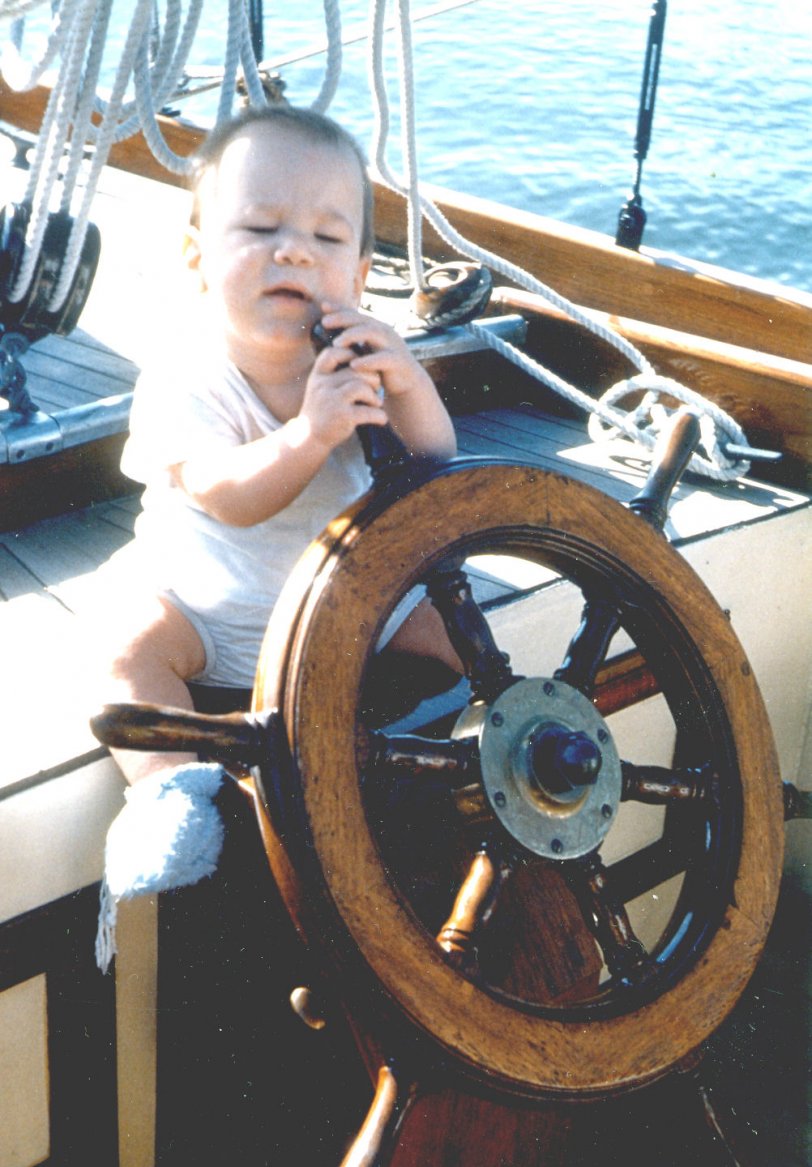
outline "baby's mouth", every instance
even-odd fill
[[[303,290],[293,287],[283,285],[269,289],[265,294],[270,298],[295,300],[303,302],[307,302],[310,298]]]

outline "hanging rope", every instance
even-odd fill
[[[338,0],[324,0],[324,8],[327,37],[327,44],[325,73],[320,91],[312,106],[318,112],[325,112],[331,103],[337,90],[341,72],[343,52],[340,11]]]
[[[96,96],[113,0],[62,0],[54,15],[46,42],[38,58],[29,64],[22,60],[19,22],[3,54],[2,67],[7,84],[18,90],[31,89],[59,56],[60,61],[33,156],[23,202],[29,208],[24,251],[6,298],[12,304],[20,304],[33,288],[53,205],[68,215],[80,187],[81,193],[57,279],[47,304],[48,312],[59,312],[72,286],[82,259],[93,197],[111,146],[142,129],[151,151],[171,173],[187,174],[190,162],[170,150],[156,115],[179,84],[203,11],[203,0],[190,0],[185,18],[183,0],[166,0],[164,24],[156,23],[157,6],[153,0],[135,0],[121,57],[107,101]],[[252,104],[266,102],[253,51],[250,22],[244,0],[229,0],[226,58],[218,119],[230,115],[239,70]],[[33,6],[14,4],[11,12],[15,17]],[[125,104],[127,89],[133,88],[134,98]],[[89,164],[86,157],[88,146],[93,148]],[[336,78],[329,80],[334,91]]]
[[[409,262],[415,287],[425,287],[420,244],[422,215],[453,250],[542,298],[584,328],[616,349],[638,370],[637,374],[612,387],[597,401],[510,345],[472,324],[467,325],[481,340],[555,391],[591,414],[590,435],[602,436],[601,424],[649,447],[654,445],[663,411],[662,398],[674,398],[695,408],[707,420],[702,427],[706,457],[695,453],[690,464],[694,471],[722,482],[747,473],[751,464],[744,457],[728,457],[721,442],[725,434],[730,440],[723,444],[748,448],[746,436],[734,420],[707,400],[669,378],[660,377],[646,357],[630,342],[525,270],[463,237],[428,199],[420,194],[416,162],[413,67],[410,36],[403,26],[409,17],[409,0],[398,0],[400,98],[406,178],[402,183],[394,176],[385,157],[390,118],[383,66],[383,31],[386,0],[373,0],[370,40],[372,44],[370,74],[376,112],[373,159],[380,178],[390,188],[406,196],[409,203]],[[627,413],[617,407],[617,400],[643,389],[645,395],[636,409]]]

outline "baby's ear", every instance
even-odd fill
[[[183,258],[188,270],[197,276],[200,290],[204,291],[206,286],[201,267],[201,261],[202,257],[199,230],[196,226],[189,224],[183,239],[182,250]]]
[[[372,255],[362,255],[359,264],[354,282],[354,289],[357,300],[361,298],[371,268],[373,259]]]

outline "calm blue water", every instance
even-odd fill
[[[421,175],[424,179],[614,235],[618,213],[634,176],[633,142],[649,14],[648,0],[480,0],[413,24]],[[812,7],[804,0],[674,0],[669,4],[652,142],[644,172],[643,203],[649,217],[643,244],[812,290]],[[315,47],[325,39],[320,0],[299,0],[286,6],[266,0],[265,42],[267,59],[280,60]],[[346,48],[341,87],[330,111],[368,144],[373,117],[366,77],[366,46]],[[319,90],[323,66],[321,57],[284,67],[288,98],[296,104],[309,104]],[[199,37],[193,58],[198,63],[222,63],[224,0],[206,0],[206,32]],[[342,0],[343,30],[346,36],[365,32],[367,0]],[[185,106],[189,116],[205,117],[214,107],[210,96]],[[412,0],[414,18],[448,0]],[[399,166],[397,144],[393,139],[392,163]]]

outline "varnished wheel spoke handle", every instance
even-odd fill
[[[653,963],[645,947],[635,935],[623,902],[612,891],[611,880],[603,863],[596,852],[564,865],[566,877],[579,903],[585,921],[603,954],[606,965],[612,975],[620,980],[635,984],[641,983],[652,971]]]
[[[455,966],[461,970],[475,971],[477,960],[475,938],[477,930],[492,907],[500,882],[500,871],[488,849],[483,848],[475,856],[468,873],[456,897],[450,916],[437,936],[437,942]]]
[[[106,705],[90,722],[92,732],[102,744],[114,748],[140,750],[199,752],[223,761],[237,760],[247,765],[257,764],[267,757],[269,731],[276,714],[272,709],[259,715],[245,714],[206,715],[175,708],[143,703],[119,703]]]
[[[625,762],[621,762],[622,784],[621,798],[626,801],[637,801],[654,805],[677,803],[707,803],[711,801],[718,785],[718,779],[710,767],[684,768],[671,769],[657,766],[640,766]]]
[[[425,772],[440,773],[448,777],[450,784],[460,786],[479,777],[478,754],[475,742],[444,739],[432,739],[414,735],[391,735],[378,731],[370,734],[370,764],[374,767],[389,767],[416,775]]]
[[[629,509],[647,521],[655,530],[662,531],[665,525],[670,499],[696,448],[700,437],[700,427],[698,417],[689,411],[681,410],[674,417],[669,428],[662,435],[654,451],[651,467],[644,488],[628,503]]]
[[[586,696],[591,697],[594,691],[597,673],[605,659],[611,641],[620,625],[615,607],[610,601],[602,598],[587,598],[583,607],[580,624],[569,644],[562,664],[555,673],[555,679],[562,681],[581,691]]]
[[[700,434],[698,418],[690,412],[679,411],[655,448],[651,467],[644,488],[629,502],[628,507],[657,531],[662,531],[665,525],[671,496],[697,446]],[[614,604],[608,597],[586,596],[580,624],[567,649],[564,660],[554,676],[589,696],[593,693],[596,675],[605,658],[611,641],[618,629],[619,622]]]

